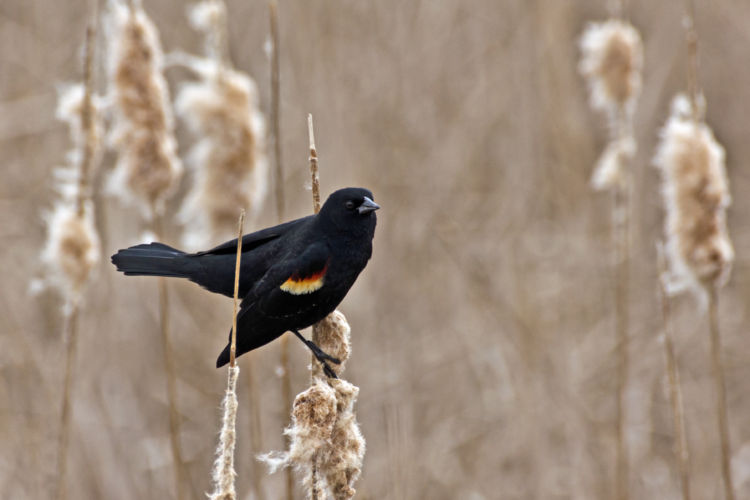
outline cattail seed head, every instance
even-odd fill
[[[73,146],[67,157],[69,165],[80,165],[87,138],[84,130],[83,117],[84,109],[85,89],[83,84],[64,85],[58,89],[58,102],[56,110],[56,118],[68,124],[71,141]],[[90,164],[94,166],[98,165],[101,156],[104,131],[102,120],[103,99],[97,95],[90,95],[92,121],[91,154]]]
[[[59,203],[47,218],[48,238],[41,255],[41,259],[46,269],[46,284],[54,286],[62,291],[65,296],[74,300],[78,300],[91,273],[99,261],[100,251],[99,238],[94,226],[92,202],[88,201],[84,205],[83,213],[78,213],[74,204],[65,202]]]
[[[315,456],[325,447],[329,444],[336,417],[336,391],[322,380],[317,379],[309,388],[297,395],[293,404],[292,417],[292,425],[284,431],[290,440],[290,446],[288,451],[280,453],[269,453],[258,457],[260,461],[266,462],[272,473],[282,467],[292,466],[302,473],[306,489],[310,491],[313,475],[313,464]]]
[[[360,389],[345,380],[333,379],[328,382],[336,390],[337,416],[331,435],[331,443],[319,462],[319,471],[324,475],[328,489],[335,500],[346,500],[354,497],[356,490],[352,487],[360,476],[365,450],[365,442],[358,425],[354,411],[354,405]]]
[[[612,19],[602,22],[589,24],[580,39],[580,45],[582,56],[579,69],[586,79],[589,87],[592,107],[609,113],[611,117],[623,110],[630,114],[641,90],[641,74],[643,62],[643,50],[641,38],[637,30],[630,24],[618,19]]]
[[[636,152],[636,144],[634,138],[630,135],[613,140],[609,143],[597,162],[591,180],[592,187],[597,190],[605,190],[616,187],[622,187],[624,184],[625,167],[633,158]]]
[[[147,217],[163,211],[165,200],[173,193],[181,177],[182,167],[177,155],[173,129],[173,119],[169,105],[169,91],[162,72],[163,56],[156,27],[148,17],[138,1],[133,0],[128,7],[120,1],[112,1],[108,20],[111,51],[109,77],[110,90],[114,107],[114,120],[110,140],[119,153],[117,164],[109,183],[109,189],[125,201],[139,203]]]
[[[238,404],[236,389],[239,367],[235,365],[229,367],[227,389],[222,403],[223,415],[219,443],[217,448],[213,471],[214,492],[208,497],[212,500],[234,500],[236,496],[234,480],[236,475],[234,467],[234,452],[236,441],[236,423]]]
[[[172,57],[174,63],[183,65],[195,72],[201,80],[182,85],[175,101],[176,112],[198,139],[188,153],[188,162],[195,174],[194,183],[178,216],[188,229],[183,238],[185,246],[195,249],[229,237],[234,233],[237,210],[243,207],[250,215],[257,212],[265,197],[268,185],[268,172],[264,141],[265,125],[263,116],[259,109],[256,84],[249,76],[224,64],[218,54],[210,59],[178,54]],[[192,15],[201,18],[200,26],[217,21],[224,16],[214,12],[216,1],[199,3]],[[217,25],[212,30],[221,30]]]
[[[340,311],[336,310],[315,325],[314,326],[314,341],[324,352],[340,360],[341,364],[330,364],[331,369],[339,376],[343,372],[347,361],[350,355],[350,339],[351,329],[345,317]],[[322,366],[318,363],[313,363],[313,376],[323,377]]]
[[[726,225],[726,209],[731,202],[725,168],[725,153],[723,148],[716,140],[711,130],[704,122],[695,120],[691,104],[687,97],[681,94],[673,100],[671,115],[663,129],[654,162],[662,175],[662,189],[666,214],[665,222],[666,242],[665,248],[669,263],[670,281],[669,293],[675,293],[686,288],[699,292],[706,286],[721,286],[728,277],[734,256]]]

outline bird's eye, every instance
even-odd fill
[[[353,201],[349,200],[345,202],[345,207],[350,210],[354,208],[355,204]]]

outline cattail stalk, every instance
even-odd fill
[[[162,351],[166,375],[170,441],[171,453],[175,464],[174,471],[175,477],[176,499],[184,499],[184,485],[187,479],[187,475],[182,458],[182,452],[180,438],[181,419],[177,406],[177,392],[176,369],[170,336],[169,309],[169,297],[168,284],[166,278],[158,277],[158,302],[160,335],[162,342]],[[154,233],[157,240],[161,240],[163,236],[161,215],[155,215],[153,220],[154,224]]]
[[[724,376],[724,368],[721,353],[721,348],[718,309],[718,292],[715,286],[707,285],[709,298],[708,309],[711,350],[712,369],[715,385],[718,425],[720,437],[721,453],[721,465],[722,475],[725,492],[725,500],[735,500],[732,476],[731,463],[731,448],[729,432],[728,415],[726,403],[726,390]]]
[[[622,15],[623,2],[619,1],[610,4],[614,17],[608,21],[590,24],[582,36],[580,42],[582,53],[580,69],[589,87],[592,107],[606,113],[609,123],[610,142],[598,162],[592,178],[592,184],[595,189],[608,189],[612,191],[612,232],[615,281],[614,287],[615,331],[617,362],[616,405],[616,437],[615,496],[616,500],[627,500],[629,496],[629,473],[627,435],[626,401],[629,371],[629,327],[628,323],[630,220],[632,182],[630,167],[636,148],[632,122],[634,110],[641,86],[642,46],[640,35],[634,27],[618,18]]]
[[[628,314],[629,274],[630,191],[630,181],[628,180],[623,187],[614,189],[613,219],[613,229],[615,244],[615,266],[616,270],[615,291],[615,326],[617,357],[616,414],[617,442],[616,457],[616,499],[621,500],[627,500],[629,496],[629,469],[627,433],[627,390],[629,375],[629,318]]]
[[[111,1],[108,30],[111,50],[109,78],[114,108],[113,128],[110,139],[118,154],[118,161],[110,180],[110,190],[124,201],[135,203],[149,222],[158,239],[164,236],[162,219],[166,201],[176,189],[182,174],[182,166],[176,153],[173,118],[169,102],[169,90],[163,74],[163,53],[159,40],[158,30],[144,10],[139,0],[131,0],[124,4],[120,1]],[[159,319],[160,336],[162,340],[169,414],[170,441],[175,475],[175,492],[178,500],[184,498],[184,486],[187,476],[182,457],[180,441],[180,417],[177,407],[177,392],[176,373],[169,334],[169,296],[167,283],[163,277],[158,279]]]
[[[664,261],[663,249],[660,245],[657,249],[658,268],[659,276],[658,281],[659,299],[661,304],[664,338],[664,348],[666,367],[668,378],[670,401],[675,436],[674,441],[674,448],[675,458],[678,466],[682,496],[682,500],[690,500],[689,453],[685,423],[683,401],[678,366],[674,350],[673,339],[673,328],[670,299],[667,292],[666,280],[666,267]]]
[[[308,113],[308,120],[309,152],[309,163],[310,167],[313,210],[316,215],[321,209],[320,195],[320,189],[317,152],[315,143],[312,113]],[[314,453],[311,458],[311,475],[310,496],[312,500],[318,500],[321,496],[318,484],[318,453]],[[311,361],[311,383],[314,382],[315,367],[318,361],[313,354]],[[316,344],[318,335],[317,325],[313,325],[312,330],[312,341]]]
[[[61,415],[61,428],[58,443],[56,498],[62,500],[67,499],[67,462],[70,431],[72,390],[74,376],[75,354],[77,350],[77,328],[78,304],[72,304],[64,314],[63,333],[63,338],[66,345],[66,358]]]
[[[75,366],[78,338],[78,316],[83,289],[98,258],[98,238],[93,227],[89,174],[98,155],[98,142],[96,117],[93,102],[93,72],[97,11],[97,6],[94,2],[91,20],[86,28],[84,46],[83,77],[83,93],[80,103],[80,129],[77,147],[80,158],[78,163],[73,212],[63,218],[64,229],[58,228],[58,240],[50,239],[50,248],[57,257],[56,265],[69,282],[66,291],[63,325],[63,340],[66,345],[65,368],[61,409],[60,435],[58,445],[56,489],[55,497],[59,500],[67,498],[67,468],[70,437],[72,396],[75,377]],[[76,120],[70,115],[71,129]],[[56,218],[52,218],[51,224],[55,224]],[[63,206],[57,209],[62,214]],[[50,259],[50,265],[56,259]]]
[[[214,492],[208,497],[212,500],[236,500],[234,458],[234,453],[236,441],[236,421],[238,405],[236,390],[237,379],[239,374],[239,368],[236,364],[236,339],[239,279],[240,272],[243,226],[246,212],[242,210],[239,218],[234,283],[232,329],[230,343],[230,354],[227,387],[222,405],[223,411],[222,426],[219,443],[216,452],[217,457],[214,463],[213,476]]]
[[[270,110],[271,128],[270,138],[273,145],[275,167],[274,171],[274,181],[278,223],[284,222],[285,196],[281,141],[280,112],[280,57],[278,18],[278,5],[276,0],[269,0],[270,53],[270,72],[271,106]],[[285,335],[281,337],[280,348],[280,355],[282,402],[282,415],[291,415],[292,394],[291,373],[289,350],[290,335]],[[294,481],[292,468],[285,468],[285,478],[286,500],[294,500]],[[291,444],[287,435],[287,447]]]

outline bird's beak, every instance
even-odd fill
[[[357,210],[358,210],[359,214],[367,214],[374,211],[379,209],[381,207],[369,198],[365,196],[363,203],[359,206]]]

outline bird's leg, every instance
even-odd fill
[[[326,353],[322,350],[313,342],[304,338],[299,332],[298,330],[291,330],[311,351],[318,361],[322,364],[326,375],[331,378],[338,378],[334,371],[330,367],[327,363],[328,360],[335,364],[341,364],[340,360]]]

